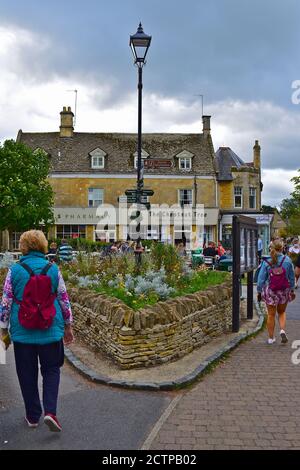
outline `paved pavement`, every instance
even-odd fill
[[[290,342],[286,345],[281,345],[279,339],[277,343],[271,346],[266,345],[267,333],[263,332],[255,338],[239,346],[224,363],[218,366],[214,372],[204,378],[190,390],[186,391],[168,416],[147,445],[153,449],[290,449],[300,449],[300,365],[293,365],[291,359],[293,351],[292,346],[293,340],[300,340],[300,291],[297,300],[288,306],[288,315],[287,330]]]
[[[141,445],[173,397],[172,393],[158,393],[128,391],[116,389],[109,387],[90,384],[67,365],[63,369],[58,414],[64,428],[62,434],[50,433],[45,425],[41,425],[38,429],[28,429],[23,420],[24,412],[23,405],[15,373],[12,350],[10,352],[7,365],[0,365],[0,450],[7,449],[107,449],[138,449]]]

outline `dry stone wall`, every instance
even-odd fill
[[[126,369],[161,364],[181,357],[226,331],[231,327],[232,295],[232,288],[229,281],[208,290],[159,302],[154,305],[135,311],[119,300],[101,294],[97,294],[85,289],[71,288],[69,293],[74,315],[74,328],[77,336],[89,345],[108,354],[122,368]]]

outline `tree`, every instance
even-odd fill
[[[300,235],[300,176],[294,176],[291,180],[294,184],[294,190],[291,194],[289,198],[283,199],[280,207],[281,213],[282,218],[283,218],[287,225],[286,231],[290,235]],[[300,171],[298,169],[298,174]]]
[[[262,208],[261,209],[263,213],[267,214],[271,214],[275,212],[276,208],[277,207],[274,207],[266,205],[262,205]]]
[[[288,224],[291,217],[296,216],[299,212],[299,202],[293,195],[292,197],[283,199],[281,204],[280,207],[280,212],[282,217],[287,224]]]
[[[298,205],[300,202],[300,175],[294,177],[290,180],[294,183],[295,187],[294,190],[291,195],[292,195],[293,198],[298,201]],[[298,173],[300,173],[300,169],[299,168]]]
[[[300,213],[297,214],[299,215],[294,215],[290,217],[289,222],[287,228],[289,235],[295,236],[299,236],[300,234]]]
[[[52,209],[54,197],[52,188],[48,182],[48,178],[50,166],[47,154],[42,149],[33,150],[21,143],[16,142],[12,140],[6,140],[2,146],[0,143],[0,230],[22,231],[35,228],[39,228],[42,223],[47,228],[54,223],[53,211]]]

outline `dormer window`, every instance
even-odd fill
[[[91,168],[94,169],[104,169],[105,165],[105,158],[107,154],[102,150],[102,149],[98,148],[94,150],[89,154],[91,158]]]
[[[195,156],[190,152],[185,150],[177,154],[175,158],[179,159],[178,160],[178,166],[179,170],[186,171],[191,171],[192,169],[192,158]]]
[[[137,169],[138,153],[136,152],[133,154],[134,158],[134,168]],[[142,149],[141,154],[142,161],[150,156],[149,155],[149,154]]]
[[[187,170],[187,171],[191,170],[192,167],[191,158],[182,157],[180,158],[179,159],[179,169],[182,170]]]

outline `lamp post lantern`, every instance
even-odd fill
[[[151,41],[151,36],[146,35],[143,30],[142,24],[140,23],[136,33],[130,36],[130,40],[129,44],[132,50],[135,65],[138,67],[138,135],[137,158],[137,192],[136,196],[137,206],[137,217],[141,216],[140,215],[141,193],[143,186],[142,159],[142,90],[143,86],[142,79],[142,73],[143,67],[146,63],[146,57]],[[138,223],[137,228],[138,236],[136,253],[137,263],[141,264],[141,254],[142,250],[140,232],[140,223]]]

